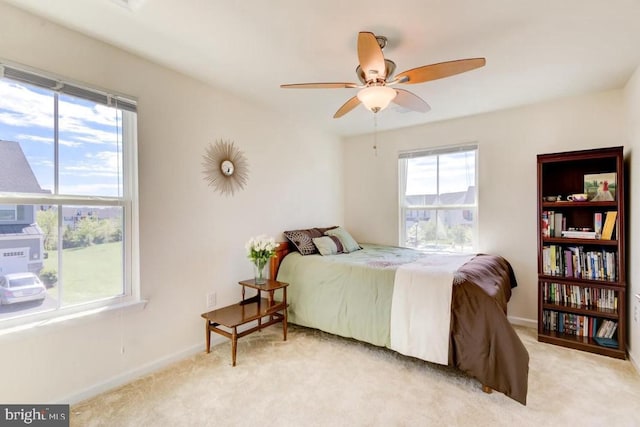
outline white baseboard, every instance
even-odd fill
[[[507,316],[510,323],[514,325],[522,326],[530,328],[537,329],[538,325],[536,320],[511,316]]]
[[[636,359],[635,359],[631,353],[632,352],[628,352],[628,357],[632,365],[639,374],[640,374],[640,365]]]
[[[103,382],[91,386],[77,393],[72,394],[62,399],[55,403],[72,405],[91,398],[108,391],[128,383],[145,375],[152,373],[168,366],[174,363],[185,359],[203,351],[204,343],[200,343],[166,356],[133,369]],[[227,341],[222,337],[215,336],[210,338],[212,347]]]

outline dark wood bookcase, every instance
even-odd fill
[[[544,342],[623,359],[626,358],[626,297],[625,210],[625,189],[623,147],[606,148],[537,155],[538,235],[538,340]],[[601,214],[603,227],[608,212],[616,212],[614,229],[610,239],[604,239],[605,235],[576,238],[569,237],[557,229],[591,233],[597,231],[596,218]],[[589,199],[585,201],[568,201],[567,196],[574,194],[585,193],[585,181],[594,182],[615,180],[600,187],[600,193],[607,187],[612,197],[592,196],[592,191],[599,191],[594,187],[589,193]],[[609,346],[602,345],[594,338],[603,324],[615,327]],[[560,200],[552,201],[552,196],[561,196]]]

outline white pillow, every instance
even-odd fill
[[[320,254],[324,256],[337,254],[342,252],[342,248],[338,248],[338,246],[333,239],[337,239],[340,245],[339,239],[337,237],[327,236],[313,238],[312,240],[314,244],[320,253]]]
[[[353,252],[362,249],[356,241],[345,229],[341,227],[337,227],[326,231],[324,235],[333,236],[338,238],[342,244],[343,248],[345,252]]]

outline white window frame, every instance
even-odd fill
[[[413,211],[435,210],[436,211],[457,210],[461,209],[473,211],[472,243],[472,247],[468,252],[472,252],[477,251],[478,245],[478,229],[479,225],[478,216],[478,195],[479,191],[478,182],[478,166],[479,148],[477,143],[470,144],[405,151],[398,152],[398,191],[399,221],[398,227],[399,237],[399,245],[403,247],[407,247],[406,234],[406,218],[408,212]],[[406,201],[407,165],[407,160],[411,158],[424,157],[429,157],[468,151],[475,151],[474,185],[475,189],[474,203],[464,204],[445,204],[441,203],[433,204],[427,204],[412,206],[407,206]],[[438,169],[437,174],[437,187],[439,188],[440,171]]]
[[[134,121],[128,114],[122,114],[122,192],[122,197],[59,195],[57,185],[58,179],[56,175],[55,189],[52,194],[12,193],[0,193],[0,205],[41,205],[58,207],[58,247],[62,249],[62,206],[121,206],[123,211],[123,295],[115,296],[73,305],[59,307],[55,310],[36,313],[0,320],[0,331],[9,331],[13,329],[21,330],[24,325],[36,325],[45,320],[63,320],[79,316],[101,312],[105,309],[115,309],[143,303],[140,296],[139,262],[138,173],[137,144],[137,115]],[[49,89],[55,93],[62,93],[98,103],[102,103],[126,111],[137,112],[137,101],[132,97],[93,87],[29,67],[0,59],[0,78],[5,77],[17,81]],[[57,176],[58,160],[56,153],[55,158]]]

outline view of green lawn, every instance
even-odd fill
[[[62,252],[62,272],[58,270],[58,251],[48,251],[48,257],[44,263],[45,270],[57,271],[59,280],[58,284],[48,290],[49,294],[56,299],[60,298],[59,292],[62,292],[62,304],[67,305],[80,303],[121,294],[123,289],[122,264],[122,242],[113,242],[102,244],[98,244],[86,247],[65,249]]]

